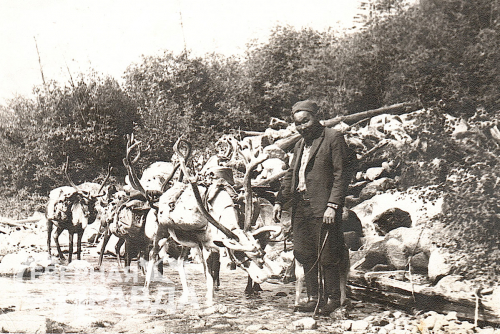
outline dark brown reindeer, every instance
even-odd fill
[[[83,233],[86,227],[96,219],[97,212],[95,208],[96,201],[106,193],[101,193],[111,173],[112,168],[108,166],[107,175],[101,184],[89,183],[85,183],[85,189],[76,186],[69,176],[67,171],[69,162],[68,158],[64,168],[65,175],[70,185],[57,188],[51,191],[49,197],[49,201],[46,208],[47,234],[47,244],[49,256],[51,253],[51,237],[53,226],[56,225],[56,231],[54,236],[54,240],[56,244],[59,258],[65,261],[59,242],[59,236],[66,229],[69,234],[69,244],[68,263],[71,263],[73,252],[73,242],[74,234],[77,234],[77,259],[81,260],[81,245]],[[93,193],[97,188],[97,192]]]

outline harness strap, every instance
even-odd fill
[[[238,267],[243,268],[242,266],[247,263],[251,261],[251,259],[247,256],[245,260],[243,261],[239,261],[234,255],[232,250],[228,249],[228,253],[231,259]]]

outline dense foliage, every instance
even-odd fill
[[[16,192],[21,189],[47,194],[53,187],[65,184],[61,168],[68,156],[75,182],[91,181],[98,176],[100,168],[105,169],[109,162],[115,166],[121,166],[125,134],[133,131],[134,122],[138,121],[135,105],[112,78],[101,78],[94,75],[87,78],[83,78],[69,87],[62,87],[54,83],[36,91],[36,101],[21,97],[11,101],[9,107],[2,111],[0,128],[1,160],[0,186],[8,192]]]

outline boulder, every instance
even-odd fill
[[[359,250],[359,249],[362,245],[362,239],[357,232],[353,231],[347,231],[349,232],[344,232],[344,241],[348,249],[354,251]]]
[[[395,180],[385,177],[386,178],[381,178],[371,182],[364,187],[360,192],[359,196],[362,200],[366,200],[371,198],[377,194],[379,192],[386,191],[386,190],[394,188],[396,184]]]
[[[365,255],[365,260],[362,265],[362,268],[367,269],[372,269],[375,265],[380,264],[387,265],[388,263],[386,248],[386,244],[385,240],[381,240],[374,243],[370,246]]]
[[[444,253],[444,251],[438,248],[436,248],[431,251],[429,259],[428,270],[428,277],[431,282],[435,282],[442,278],[450,273],[451,269],[451,265],[447,261],[448,256]]]
[[[400,227],[411,227],[412,223],[411,217],[409,213],[405,211],[398,208],[392,208],[385,211],[379,215],[375,217],[373,223],[378,234],[383,236],[390,232],[390,231]]]
[[[362,246],[363,228],[361,222],[354,211],[344,208],[342,217],[343,221],[343,225],[344,239],[346,244],[350,250],[357,250]]]
[[[432,244],[431,237],[431,232],[429,229],[425,229],[421,227],[416,228],[400,227],[388,232],[385,237],[386,239],[393,238],[398,240],[402,242],[408,255],[416,254],[420,252],[425,252],[428,258],[429,257]]]
[[[382,167],[373,167],[367,169],[364,175],[364,178],[368,180],[373,181],[381,176],[385,171],[386,170]]]
[[[434,287],[434,291],[443,295],[448,296],[453,296],[459,298],[466,298],[470,297],[474,295],[474,286],[469,282],[465,281],[463,276],[459,275],[447,275],[439,280]]]
[[[310,317],[306,317],[308,318],[304,318],[294,321],[292,324],[292,329],[295,330],[309,330],[316,329],[317,327],[317,321]]]
[[[396,239],[391,238],[385,242],[386,250],[386,257],[389,264],[394,266],[396,269],[401,270],[406,268],[407,262],[407,258],[404,245]]]
[[[410,261],[410,265],[412,269],[412,271],[419,273],[426,273],[428,269],[429,259],[428,255],[424,252],[421,252],[411,256]]]
[[[9,275],[16,275],[20,273],[24,273],[24,272],[35,259],[28,253],[19,253],[17,254],[8,254],[4,256],[0,265],[0,274]]]

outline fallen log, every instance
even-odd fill
[[[408,311],[416,309],[424,311],[433,311],[444,314],[452,311],[456,312],[458,318],[474,322],[478,322],[490,325],[500,325],[500,314],[490,304],[494,301],[489,301],[484,298],[477,299],[472,296],[469,298],[459,297],[451,295],[444,295],[435,291],[433,287],[406,282],[383,276],[370,277],[368,282],[363,274],[357,273],[350,276],[349,284],[353,298],[386,304],[403,309]]]
[[[378,115],[385,114],[399,115],[416,111],[420,109],[419,105],[416,103],[410,103],[406,102],[361,112],[349,115],[338,116],[334,118],[323,121],[323,124],[328,127],[332,127],[342,122],[351,125],[356,123],[364,119],[370,118]],[[300,134],[293,134],[291,136],[277,140],[274,144],[286,151],[290,149],[300,138]]]
[[[1,219],[0,220],[0,224],[4,224],[13,227],[24,227],[26,223],[27,224],[30,223],[34,223],[39,221],[43,218],[31,218],[19,220],[16,220],[16,221],[8,219],[3,218]]]
[[[324,125],[330,127],[334,126],[341,122],[351,125],[364,119],[370,118],[378,115],[385,114],[399,115],[412,112],[421,109],[417,103],[413,103],[405,102],[406,103],[401,103],[370,110],[348,115],[338,116],[334,118],[324,121]]]

